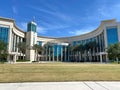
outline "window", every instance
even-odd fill
[[[73,46],[74,46],[78,43],[76,41],[73,41]]]
[[[3,42],[8,43],[8,40],[9,28],[5,27],[0,27],[0,40],[5,41]]]
[[[111,28],[107,28],[107,39],[108,45],[117,43],[118,41],[118,36],[117,27],[109,27]]]
[[[42,41],[38,41],[37,44],[41,46],[42,46]]]
[[[36,25],[35,25],[31,23],[29,23],[28,26],[28,31],[31,31],[36,32]]]

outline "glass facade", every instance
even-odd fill
[[[9,28],[5,27],[0,27],[0,40],[5,41],[3,42],[8,43],[8,38],[9,32]]]
[[[37,27],[36,26],[36,25],[31,22],[29,23],[28,24],[28,29],[27,27],[28,30],[26,31],[31,31],[36,32]]]
[[[118,36],[117,27],[109,27],[111,28],[107,28],[107,41],[108,45],[117,43],[118,41]]]
[[[65,60],[74,61],[72,62],[76,61],[81,62],[86,61],[90,62],[88,61],[92,62],[90,61],[95,62],[99,62],[101,59],[102,57],[103,61],[106,59],[105,55],[101,54],[102,55],[96,55],[96,53],[105,52],[105,43],[104,39],[105,41],[104,37],[105,39],[104,34],[104,29],[103,32],[100,32],[102,33],[94,37],[82,40],[79,40],[73,41],[71,45],[74,46],[81,44],[83,45],[83,47],[82,51],[73,51],[69,49],[66,51],[70,51],[68,52],[67,52],[69,59],[67,59],[67,56]],[[111,33],[111,29],[108,35],[109,38],[110,36],[109,43],[111,42],[111,40],[113,41],[112,42],[112,44],[114,40],[114,44],[116,42],[118,42],[117,28],[112,28],[112,32]],[[64,52],[63,50],[63,52],[63,59],[65,55]],[[115,35],[113,37],[112,35],[112,40],[111,37],[111,34]]]
[[[64,61],[66,56],[66,60],[67,58],[67,47],[63,45],[58,44],[54,43],[48,43],[50,44],[46,45],[45,50],[45,55],[47,55],[47,60],[50,61]],[[66,50],[65,48],[66,47]]]
[[[11,46],[12,50],[11,48],[12,52],[17,52],[18,45],[17,47],[17,45],[21,42],[26,42],[26,39],[19,36],[14,33],[12,33],[12,41]]]
[[[62,48],[61,50],[62,46],[60,45],[54,45],[54,56],[58,56],[56,55],[60,56],[61,54],[61,52]]]
[[[42,46],[42,41],[38,41],[37,44],[41,46]]]

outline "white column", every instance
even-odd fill
[[[107,31],[105,30],[107,30],[105,26],[104,27],[104,41],[105,47],[106,49],[108,45],[107,40]]]
[[[120,43],[120,22],[117,27],[118,33],[118,39]]]
[[[108,54],[104,55],[106,56],[106,62],[110,61],[108,59]]]
[[[48,55],[47,52],[48,54],[47,49],[48,49],[46,45],[46,60],[47,62]]]
[[[16,63],[16,53],[14,56],[14,63]]]
[[[90,49],[89,55],[90,59],[90,63],[92,60],[92,50]]]
[[[72,62],[74,59],[74,54],[72,50]]]
[[[98,46],[97,49],[97,62],[99,58],[98,57]]]
[[[18,47],[19,41],[19,37],[17,37],[17,55],[16,59],[18,60]]]
[[[84,56],[85,61],[84,59],[85,63],[86,62],[87,54],[85,49]]]
[[[101,52],[101,39],[100,41],[101,36],[100,38],[101,35],[97,36],[99,37],[99,41],[98,39],[99,45],[99,50],[100,48],[99,52]]]
[[[11,42],[9,43],[8,44],[8,53],[12,51],[13,49],[13,33],[12,32],[13,28],[10,28],[9,33],[8,42]]]
[[[61,47],[61,61],[63,61],[63,47]]]
[[[66,60],[66,45],[65,47],[65,62]]]
[[[54,60],[54,45],[53,47],[53,62]]]
[[[100,61],[102,64],[102,54],[100,54]]]
[[[8,55],[7,58],[7,62],[11,63],[9,62],[11,62],[10,57],[10,55]]]
[[[68,48],[68,62],[69,60],[69,59],[70,55],[69,57],[70,50]]]
[[[50,56],[51,58],[50,53],[50,46],[49,49],[49,62],[50,60]]]
[[[58,57],[59,53],[58,55],[59,50],[57,45],[57,61],[59,61]]]
[[[16,45],[16,35],[14,33],[14,52],[17,52],[15,51]]]

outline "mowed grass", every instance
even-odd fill
[[[95,81],[120,81],[120,65],[118,64],[93,64],[87,63],[83,64],[77,63],[44,63],[42,64],[0,64],[0,82],[50,82],[61,81],[59,82],[66,81],[90,81],[88,80]]]

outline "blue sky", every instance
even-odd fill
[[[3,17],[13,18],[16,22],[17,26],[25,31],[26,31],[26,26],[29,21],[33,20],[33,17],[35,17],[35,22],[36,22],[38,26],[37,31],[39,35],[43,36],[60,37],[73,36],[78,35],[89,32],[97,28],[100,24],[101,20],[114,19],[114,18],[118,20],[116,21],[120,21],[120,0],[1,0],[0,11],[0,16]]]

